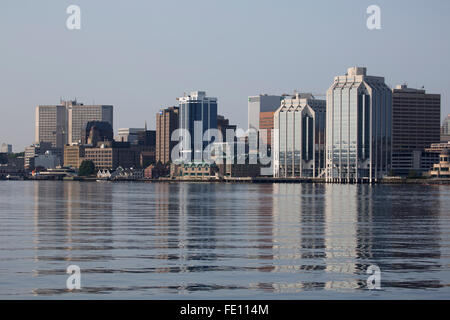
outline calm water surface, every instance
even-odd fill
[[[207,184],[38,182],[2,181],[0,185],[0,298],[83,299],[131,298],[136,299],[344,299],[348,298],[365,299],[450,299],[450,186],[388,186],[304,184]],[[69,292],[66,288],[66,267],[77,264],[81,269],[81,292]],[[368,290],[366,269],[371,265],[377,265],[381,270],[381,290]]]

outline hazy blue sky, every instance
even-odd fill
[[[115,108],[115,127],[142,127],[147,119],[150,128],[154,127],[156,113],[159,108],[176,104],[176,97],[193,90],[203,90],[219,99],[219,113],[245,129],[247,124],[247,96],[262,93],[276,94],[290,93],[294,90],[324,93],[331,84],[334,76],[344,74],[347,68],[355,65],[366,66],[370,75],[384,76],[390,86],[406,82],[413,87],[424,87],[431,92],[442,94],[442,115],[449,114],[450,68],[450,0],[417,1],[407,0],[344,0],[340,1],[260,0],[119,1],[103,0],[0,0],[0,142],[12,143],[16,152],[34,142],[34,111],[38,104],[57,104],[60,98],[74,98],[84,103],[113,104]],[[82,12],[82,30],[70,32],[66,27],[66,8],[71,4],[80,5]],[[366,9],[373,3],[382,8],[382,30],[371,31],[366,28]]]

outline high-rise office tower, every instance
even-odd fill
[[[347,75],[335,77],[334,82],[327,92],[326,149],[326,179],[330,182],[355,182],[364,181],[373,182],[388,174],[391,170],[392,154],[392,90],[386,85],[383,77],[368,76],[366,68],[354,67],[348,69]]]
[[[76,101],[61,101],[61,105],[41,105],[36,108],[35,137],[36,143],[46,142],[50,142],[53,148],[58,148],[62,150],[65,144],[72,144],[79,143],[82,139],[83,130],[89,121],[104,121],[110,123],[113,127],[113,106],[97,105],[85,105],[81,104]]]
[[[72,144],[79,143],[81,140],[82,129],[85,128],[86,124],[90,121],[100,121],[109,122],[113,128],[113,106],[109,105],[86,105],[79,103],[76,101],[65,101],[64,104],[67,109],[67,123],[68,121],[67,130],[68,144]]]
[[[177,99],[179,102],[179,119],[180,123],[179,127],[182,131],[181,136],[182,141],[181,146],[181,156],[186,161],[202,161],[203,157],[203,152],[206,146],[210,144],[212,137],[208,135],[204,136],[208,131],[210,129],[217,129],[217,98],[211,97],[207,97],[205,92],[201,91],[196,91]]]
[[[319,177],[325,166],[325,132],[326,110],[326,101],[317,99],[311,94],[297,94],[293,97],[282,100],[281,105],[274,115],[274,145],[272,150],[274,161],[274,177]]]
[[[409,88],[405,85],[400,85],[393,89],[393,103],[392,108],[393,112],[392,139],[393,146],[392,163],[392,168],[396,174],[403,175],[407,175],[410,170],[414,169],[414,151],[421,151],[430,146],[432,143],[440,143],[441,94],[428,94],[424,89],[415,89]]]
[[[60,148],[62,149],[67,142],[67,111],[65,106],[61,105],[41,105],[36,108],[35,131],[35,144],[43,143],[51,143],[52,148]]]
[[[164,164],[168,163],[172,161],[171,154],[173,147],[178,143],[171,140],[172,133],[179,128],[179,108],[175,106],[164,109],[161,109],[156,115],[156,162],[160,162]]]

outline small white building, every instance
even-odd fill
[[[106,169],[104,170],[99,170],[97,174],[97,178],[102,179],[110,179],[111,177],[111,171]]]

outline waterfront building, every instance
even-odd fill
[[[440,142],[440,128],[441,98],[440,94],[429,94],[423,89],[417,89],[409,88],[405,85],[400,85],[392,90],[393,99],[392,110],[392,168],[395,174],[400,175],[408,175],[409,171],[414,170],[414,154],[422,151],[431,144]]]
[[[82,131],[86,126],[88,122],[93,121],[101,121],[108,122],[113,128],[113,106],[109,105],[86,105],[79,103],[75,100],[76,101],[64,101],[62,102],[67,110],[67,125],[68,139],[67,144],[75,144],[81,142],[81,135]]]
[[[41,105],[36,107],[35,124],[35,144],[46,143],[50,143],[53,148],[58,148],[62,149],[67,142],[67,111],[65,105]]]
[[[319,177],[325,167],[325,139],[326,101],[317,99],[311,94],[297,94],[291,98],[287,98],[281,101],[281,105],[274,115],[274,147],[273,149],[274,161],[273,169],[275,177]]]
[[[219,177],[224,178],[253,178],[261,176],[261,164],[249,164],[227,163],[223,163],[221,164],[217,164],[218,169],[219,173]]]
[[[207,97],[205,91],[196,91],[177,99],[179,102],[179,127],[181,130],[181,147],[180,154],[184,162],[189,162],[193,160],[200,161],[203,159],[203,151],[212,140],[212,136],[209,135],[204,137],[205,133],[207,133],[209,129],[217,129],[217,98],[213,97]]]
[[[110,169],[115,170],[120,166],[126,168],[137,167],[139,162],[139,156],[138,152],[134,149],[130,147],[129,143],[119,142],[105,142],[100,144],[96,147],[88,148],[85,149],[85,153],[84,160],[89,160],[93,162],[97,170],[106,169]]]
[[[435,164],[434,164],[433,168],[430,172],[430,176],[434,178],[450,178],[450,149],[446,149],[442,151],[440,155],[440,159],[439,163]]]
[[[10,144],[3,143],[1,146],[0,152],[2,153],[11,154],[13,150],[12,147],[12,145]]]
[[[179,169],[178,171],[180,179],[187,179],[189,180],[194,179],[205,180],[216,179],[218,176],[219,169],[216,164],[212,163],[200,162],[191,162],[189,163],[185,163],[178,165]]]
[[[335,77],[334,82],[327,92],[326,149],[326,178],[328,182],[357,182],[364,181],[373,182],[390,173],[392,158],[392,90],[385,84],[384,77],[368,76],[366,68],[358,67],[349,68],[346,75]]]
[[[42,142],[27,147],[25,148],[24,157],[24,165],[25,169],[30,170],[34,169],[35,166],[34,161],[37,156],[45,154],[47,151],[51,151],[55,154],[61,154],[61,149],[52,147],[52,143],[50,142]]]
[[[179,108],[175,106],[164,109],[161,109],[156,115],[156,162],[160,162],[164,164],[172,162],[171,153],[174,147],[177,143],[177,141],[171,141],[172,134],[175,130],[179,128]]]

